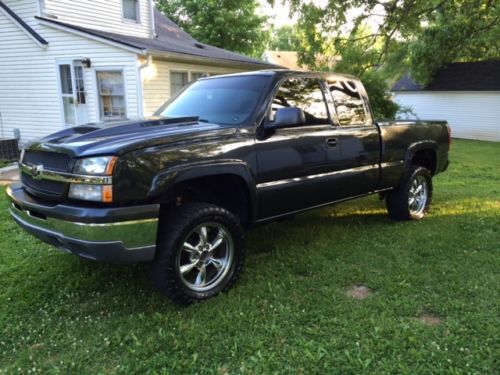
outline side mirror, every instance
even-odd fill
[[[295,107],[288,107],[286,108],[281,108],[276,110],[274,121],[270,121],[265,124],[265,129],[275,129],[291,127],[305,125],[305,115],[302,109]]]

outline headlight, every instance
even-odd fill
[[[79,184],[71,183],[69,191],[69,198],[81,200],[111,203],[113,198],[112,195],[112,185],[97,185]]]
[[[117,158],[114,156],[102,156],[100,157],[96,157],[88,158],[77,160],[73,169],[73,173],[77,174],[86,175],[112,175],[113,169],[115,163]]]
[[[110,177],[110,182],[107,184],[93,184],[71,183],[68,196],[72,199],[109,203],[113,202],[113,190]],[[73,173],[77,175],[93,176],[111,176],[117,159],[117,156],[102,156],[98,157],[94,157],[77,160],[73,168]]]

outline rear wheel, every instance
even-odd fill
[[[388,193],[386,200],[386,205],[390,217],[396,220],[421,220],[429,210],[432,199],[432,192],[433,190],[431,172],[427,169],[419,166],[413,166],[398,188]]]
[[[244,257],[244,234],[238,219],[230,212],[220,207],[204,203],[190,203],[176,209],[161,220],[159,229],[157,254],[156,259],[151,268],[151,278],[156,287],[175,302],[182,304],[188,304],[207,299],[227,290],[233,285],[240,273]]]

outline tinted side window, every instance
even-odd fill
[[[340,125],[354,125],[365,124],[367,117],[364,104],[363,99],[357,85],[354,81],[344,80],[333,81],[329,79],[328,83],[332,96]]]
[[[284,81],[273,101],[272,108],[272,116],[274,116],[275,111],[280,108],[289,107],[297,107],[303,110],[306,118],[306,125],[320,124],[324,124],[329,122],[328,114],[322,91],[318,80],[311,78],[291,78]]]

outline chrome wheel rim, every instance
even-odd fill
[[[231,267],[234,255],[234,247],[231,235],[227,229],[222,224],[211,222],[201,224],[192,230],[184,240],[177,257],[177,265],[178,273],[184,285],[191,290],[198,292],[203,292],[212,289],[221,283],[229,271]]]
[[[411,214],[416,215],[422,214],[426,207],[428,196],[428,187],[426,179],[421,175],[415,177],[411,183],[409,191],[408,200],[409,209]]]

